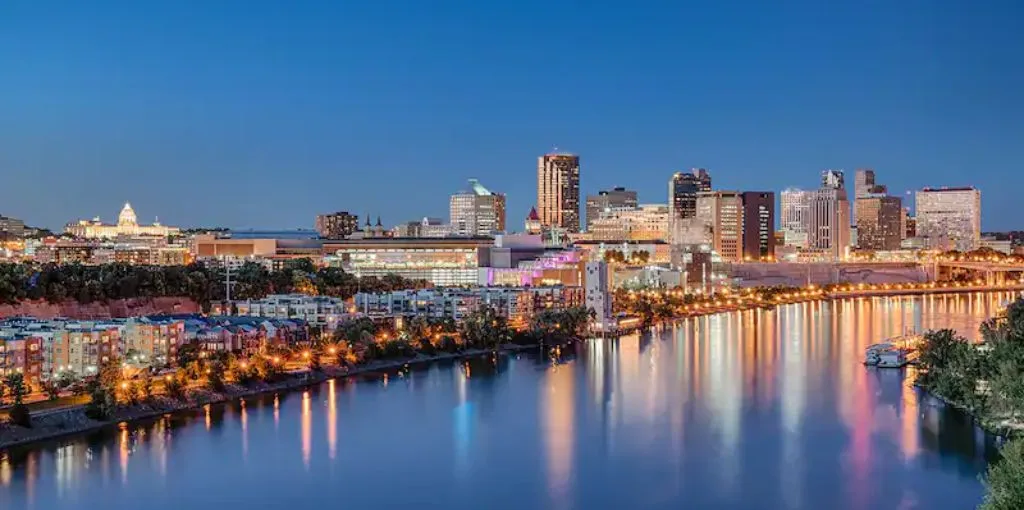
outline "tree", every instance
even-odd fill
[[[503,344],[511,342],[512,332],[505,317],[501,315],[492,307],[484,306],[473,312],[464,318],[460,327],[460,335],[468,346],[495,350]]]
[[[225,371],[225,364],[219,360],[213,360],[207,364],[205,372],[205,386],[209,389],[216,392],[223,392],[225,388],[225,383],[224,379]]]
[[[138,383],[138,387],[141,393],[141,397],[147,401],[151,400],[154,394],[154,385],[152,376],[149,370],[144,370],[140,376]]]
[[[48,400],[53,401],[57,400],[59,398],[61,390],[62,389],[57,380],[53,379],[49,379],[42,382],[41,386],[44,392],[47,396]]]
[[[1024,508],[1024,439],[1015,439],[1004,445],[1001,451],[1001,459],[989,467],[985,479],[985,484],[987,491],[984,502],[978,510],[1018,510]]]
[[[164,387],[167,394],[169,397],[179,400],[184,400],[185,396],[184,391],[185,383],[184,374],[179,371],[173,376],[169,376],[165,378]]]
[[[24,378],[22,374],[18,373],[8,374],[4,380],[4,385],[7,389],[8,394],[10,394],[13,399],[14,405],[19,405],[23,403],[23,399],[27,392],[27,389],[24,383]]]

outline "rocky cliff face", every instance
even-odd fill
[[[16,305],[0,305],[0,318],[15,316],[29,316],[41,318],[66,317],[74,319],[91,319],[120,318],[143,315],[173,313],[197,313],[201,311],[201,307],[191,299],[174,297],[158,297],[160,298],[114,300],[84,304],[73,300],[56,303],[50,303],[43,300],[35,301],[24,301]]]

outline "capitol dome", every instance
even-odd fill
[[[136,214],[130,204],[131,203],[126,202],[120,213],[118,217],[118,226],[133,225],[137,225],[137,218]]]

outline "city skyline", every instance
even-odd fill
[[[624,18],[617,10],[520,3],[496,20],[490,6],[475,5],[441,14],[412,2],[405,9],[296,6],[284,15],[256,1],[243,14],[226,6],[196,10],[173,6],[45,8],[28,4],[10,6],[1,23],[0,57],[11,63],[1,90],[6,113],[0,120],[0,168],[7,180],[0,190],[0,214],[26,219],[30,224],[58,228],[75,218],[105,214],[111,205],[131,201],[169,225],[253,228],[309,228],[315,214],[338,210],[367,211],[393,224],[411,218],[445,215],[444,195],[467,178],[477,178],[509,196],[508,217],[516,225],[535,202],[532,178],[535,157],[555,147],[581,155],[581,195],[622,185],[637,191],[642,202],[659,202],[671,173],[708,167],[719,189],[781,190],[791,186],[808,188],[823,168],[874,168],[896,196],[925,187],[974,185],[984,192],[984,230],[1019,228],[1012,219],[1015,161],[1022,159],[1019,86],[1024,76],[1011,62],[1020,6],[921,9],[903,5],[824,12],[813,4],[742,9],[641,5]],[[581,20],[556,32],[533,34],[534,19],[552,16]],[[279,189],[273,208],[255,198]],[[268,35],[274,40],[274,58],[266,58]],[[547,79],[557,67],[559,80]]]

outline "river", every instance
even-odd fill
[[[714,315],[615,340],[592,340],[554,354],[537,352],[428,365],[407,371],[334,381],[309,390],[237,402],[7,452],[0,459],[0,507],[4,509],[202,510],[284,508],[590,509],[594,508],[849,509],[975,508],[984,493],[979,477],[994,454],[994,440],[977,430],[968,418],[915,391],[908,370],[881,370],[860,365],[865,346],[909,329],[952,328],[974,339],[979,326],[1010,294],[856,299]]]

